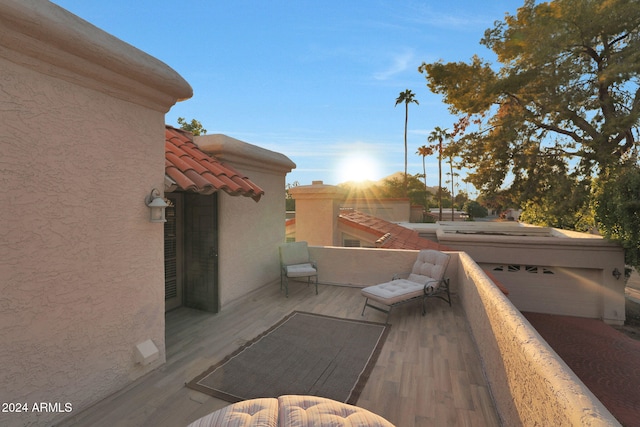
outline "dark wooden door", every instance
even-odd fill
[[[171,206],[166,208],[166,221],[164,227],[164,253],[165,275],[165,312],[183,305],[183,198],[181,194],[177,193],[168,193],[164,196],[171,202]]]
[[[185,279],[184,306],[213,312],[217,312],[219,308],[217,279],[218,273],[217,259],[218,255],[217,236],[217,193],[207,196],[187,193],[184,196],[184,253]]]

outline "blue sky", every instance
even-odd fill
[[[465,0],[433,1],[374,0],[370,1],[218,0],[52,0],[57,4],[100,28],[166,63],[184,77],[193,87],[194,97],[175,105],[166,116],[166,124],[177,126],[177,117],[200,120],[208,134],[221,133],[284,154],[298,165],[287,177],[287,183],[310,184],[313,179],[336,184],[352,178],[354,171],[366,178],[379,179],[404,169],[404,105],[394,106],[398,94],[406,89],[412,89],[420,105],[410,104],[408,133],[409,173],[422,173],[422,159],[414,154],[419,146],[427,144],[426,137],[437,126],[450,129],[457,118],[450,115],[440,96],[431,93],[417,68],[424,61],[468,61],[474,53],[493,62],[494,55],[478,42],[494,21],[503,19],[506,12],[514,14],[524,0]],[[429,186],[437,184],[437,157],[427,158],[427,177]],[[463,184],[462,189],[475,192]]]

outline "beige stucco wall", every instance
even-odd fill
[[[596,236],[583,233],[561,233],[553,229],[534,227],[503,226],[499,224],[492,227],[478,223],[466,228],[506,234],[464,234],[445,232],[446,226],[437,230],[438,242],[450,248],[467,252],[481,266],[489,271],[509,289],[509,297],[517,308],[524,311],[569,315],[602,319],[609,324],[623,324],[625,317],[624,278],[616,279],[612,272],[616,267],[619,271],[624,272],[624,252],[620,246]],[[555,274],[530,274],[524,271],[524,266],[546,268]],[[522,266],[521,271],[494,271],[495,267],[501,265]]]
[[[0,116],[0,171],[2,215],[0,219],[0,361],[0,402],[61,403],[62,411],[16,414],[0,413],[0,425],[47,425],[77,412],[112,393],[164,362],[163,225],[149,223],[144,198],[153,187],[162,189],[164,173],[164,114],[177,99],[190,96],[191,88],[169,67],[96,29],[47,1],[7,1],[0,3],[0,102],[3,112]],[[160,351],[158,359],[145,367],[135,362],[135,346],[150,338]],[[131,76],[119,75],[129,67],[147,75],[145,82],[131,83]],[[173,86],[173,94],[164,93],[163,85]],[[118,65],[109,64],[120,57]]]
[[[612,415],[540,336],[525,318],[491,281],[469,255],[463,252],[448,252],[452,257],[446,273],[451,279],[451,291],[462,305],[483,364],[483,368],[502,422],[506,426],[560,426],[620,426]],[[389,280],[394,273],[408,271],[415,260],[418,251],[353,248],[321,247],[312,246],[309,253],[318,262],[319,282],[352,286],[366,286]]]
[[[295,241],[307,241],[310,245],[325,246],[338,246],[342,244],[341,234],[338,230],[338,221],[339,211],[346,194],[340,187],[325,184],[321,181],[315,181],[310,185],[293,187],[288,191],[295,200],[296,206]]]
[[[356,248],[317,246],[310,246],[310,257],[317,262],[319,283],[361,287],[373,285],[392,280],[394,274],[409,273],[417,257],[417,250],[394,250],[367,248]],[[456,289],[455,279],[457,275],[457,253],[450,251],[451,259],[446,271],[446,276],[452,278],[451,289]]]
[[[584,426],[618,426],[619,424],[612,415],[539,335],[531,325],[487,277],[482,270],[465,252],[459,254],[458,293],[481,356],[484,369],[499,413],[504,425],[509,426],[551,425]]]
[[[214,155],[226,164],[230,165],[245,174],[265,191],[258,203],[247,197],[236,197],[220,192],[218,214],[218,245],[219,249],[218,264],[218,278],[220,305],[221,311],[230,302],[262,286],[279,281],[278,245],[284,243],[285,229],[285,177],[296,165],[285,156],[224,135],[207,135],[195,137],[195,142],[204,151]]]

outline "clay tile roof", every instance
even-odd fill
[[[223,164],[214,157],[202,152],[193,141],[193,137],[190,133],[167,125],[165,132],[165,172],[168,179],[182,190],[204,194],[211,194],[217,191],[222,190],[233,196],[240,195],[250,197],[257,201],[265,192],[248,178],[230,166]]]
[[[338,222],[348,227],[352,227],[367,232],[378,237],[376,244],[379,248],[396,249],[409,249],[413,250],[428,249],[434,249],[442,251],[449,251],[453,249],[424,238],[420,237],[417,231],[402,226],[355,210],[343,210],[339,216]]]

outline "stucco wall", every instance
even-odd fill
[[[284,218],[285,204],[284,192],[285,182],[284,175],[278,176],[251,171],[250,178],[265,190],[265,194],[258,203],[246,197],[233,197],[226,194],[220,194],[219,216],[219,255],[218,259],[219,273],[219,293],[221,310],[230,302],[268,283],[273,283],[279,279],[278,245],[284,242],[285,228]]]
[[[612,273],[613,269],[624,272],[624,252],[620,246],[596,236],[581,233],[559,234],[548,228],[503,226],[491,227],[481,224],[475,224],[486,234],[463,234],[443,231],[446,227],[437,231],[438,242],[450,248],[466,252],[480,265],[490,270],[508,289],[510,299],[518,309],[535,312],[599,318],[610,324],[622,324],[625,318],[624,293],[624,278],[617,279]],[[492,270],[499,265],[520,267],[519,271],[510,271],[506,268],[502,271]],[[550,274],[541,273],[543,268],[548,269]],[[528,274],[536,270],[539,274]],[[473,229],[473,224],[465,227]]]
[[[122,45],[124,55],[135,49],[113,40],[49,2],[7,0],[0,5],[0,103],[3,111],[0,117],[0,204],[4,209],[0,221],[0,402],[27,403],[29,413],[0,413],[0,426],[47,425],[77,412],[112,393],[164,362],[163,227],[148,221],[149,211],[143,200],[153,187],[162,189],[164,172],[164,112],[171,106],[158,99],[149,100],[131,90],[127,101],[111,95],[129,85],[123,76],[118,89],[110,90],[108,85],[119,80],[116,72],[89,62],[88,57],[97,53],[108,62],[112,47]],[[135,363],[135,345],[151,338],[159,350],[157,362],[144,366]],[[143,66],[148,57],[136,50],[137,69],[148,72],[147,81],[151,86],[156,74]],[[32,404],[52,403],[54,410],[33,413]],[[91,53],[81,61],[83,44]],[[76,62],[62,63],[73,54]],[[171,70],[165,83],[177,75]],[[104,80],[95,80],[97,76],[102,69]],[[126,69],[127,60],[116,65]],[[183,94],[191,93],[185,82]],[[92,72],[84,74],[83,63]]]
[[[225,135],[215,134],[195,137],[194,141],[201,149],[240,171],[263,189],[265,193],[257,203],[250,198],[231,196],[220,191],[219,198],[218,221],[218,279],[220,306],[221,311],[230,302],[264,285],[278,281],[280,276],[279,270],[278,247],[285,239],[285,177],[296,165],[289,159],[283,155]]]
[[[153,187],[163,188],[163,115],[131,104],[118,101],[96,92],[43,76],[0,59],[0,72],[3,77],[3,101],[12,108],[2,113],[2,207],[2,267],[0,324],[2,329],[0,384],[3,402],[59,401],[72,403],[75,411],[111,393],[164,361],[163,225],[149,223],[144,197]],[[134,345],[151,338],[162,353],[157,363],[146,367],[136,366],[133,360]]]
[[[611,414],[566,365],[540,336],[531,325],[487,277],[467,253],[460,253],[457,282],[459,294],[475,341],[481,355],[483,366],[499,413],[504,425],[513,426],[546,425],[591,426],[615,426],[620,425]]]
[[[446,273],[451,279],[452,293],[457,294],[465,312],[471,332],[481,357],[485,374],[498,411],[504,426],[558,425],[579,426],[619,426],[618,422],[602,404],[583,384],[488,277],[469,255],[463,252],[448,252],[452,257]],[[311,257],[318,261],[320,283],[336,284],[359,287],[376,284],[390,279],[394,273],[408,271],[416,258],[416,251],[310,246]]]
[[[296,208],[295,241],[307,241],[309,245],[326,246],[337,246],[342,245],[341,234],[338,230],[338,219],[340,208],[345,196],[344,190],[334,185],[327,185],[320,181],[313,181],[311,185],[297,186],[289,189],[289,193],[295,201]]]
[[[409,272],[416,260],[417,250],[394,250],[367,248],[358,248],[310,246],[309,250],[312,259],[316,261],[318,266],[318,277],[319,283],[361,287],[383,283],[392,279],[394,274]],[[452,279],[451,289],[455,290],[456,286],[455,279],[458,273],[457,252],[447,252],[452,256],[445,275]]]

